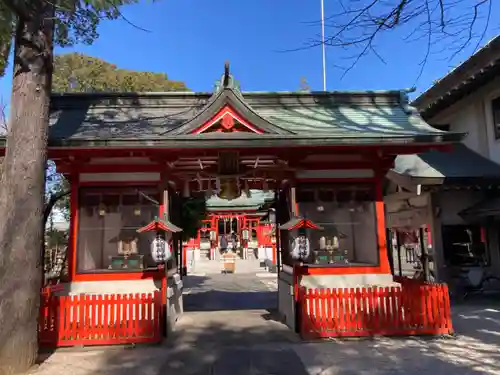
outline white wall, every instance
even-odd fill
[[[388,273],[389,274],[359,274],[337,275],[313,275],[301,276],[300,285],[309,288],[352,288],[372,286],[381,286],[385,287],[390,286],[398,286],[399,284],[394,282],[392,274]]]
[[[450,124],[450,131],[467,132],[468,134],[464,141],[468,147],[482,155],[500,164],[500,140],[495,140],[491,102],[495,98],[500,96],[500,76],[477,91],[451,106],[427,121],[431,124]]]

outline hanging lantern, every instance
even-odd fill
[[[182,231],[182,229],[178,227],[165,218],[160,218],[156,217],[154,220],[145,226],[137,230],[138,233],[148,232],[155,231],[155,237],[151,243],[151,255],[153,259],[157,263],[164,263],[172,258],[172,254],[170,246],[167,241],[167,233],[177,233]]]
[[[189,181],[185,179],[183,188],[183,192],[182,196],[185,198],[189,198],[190,196],[190,192]]]
[[[222,199],[232,200],[233,199],[237,198],[241,195],[241,191],[240,191],[238,182],[236,178],[226,178],[220,181],[220,188],[218,196]]]
[[[141,210],[140,206],[136,206],[134,209],[134,215],[136,216],[140,216],[141,214]]]
[[[199,173],[197,173],[196,178],[196,180],[198,184],[198,191],[203,191],[203,181],[202,181],[200,176]]]
[[[264,179],[263,184],[263,192],[266,193],[268,192],[269,188],[268,189],[268,184],[266,179]]]
[[[243,240],[249,240],[249,230],[247,229],[243,229],[242,232],[242,236]]]
[[[276,210],[273,208],[272,207],[269,211],[269,222],[273,224],[276,223]]]
[[[99,216],[105,216],[106,214],[106,206],[102,201],[99,205],[98,210]]]
[[[170,246],[160,232],[157,232],[156,236],[151,243],[151,255],[155,263],[164,263],[172,258],[172,254]]]
[[[212,181],[210,180],[208,180],[208,184],[206,192],[206,197],[209,198],[213,196],[212,183]]]
[[[213,230],[212,229],[209,233],[209,237],[211,241],[215,241],[216,239],[216,232]]]

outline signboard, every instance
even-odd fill
[[[386,226],[389,228],[419,228],[422,226],[429,224],[427,207],[423,208],[417,208],[396,212],[387,213],[387,222]]]

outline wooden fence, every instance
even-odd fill
[[[48,293],[42,294],[42,299],[39,322],[39,340],[41,346],[57,347],[83,345],[103,345],[159,342],[162,338],[162,304],[161,295],[159,291],[153,293],[143,294],[58,296]]]
[[[327,289],[309,289],[301,288],[299,297],[301,309],[300,314],[301,334],[304,339],[310,339],[332,337],[354,337],[384,335],[390,336],[403,335],[432,335],[449,334],[453,332],[450,313],[450,305],[447,285],[443,284],[428,284],[404,283],[399,287],[381,288],[377,287],[361,288]]]

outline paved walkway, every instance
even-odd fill
[[[273,288],[260,280],[273,280],[268,278],[260,277],[255,273],[245,274],[216,274],[204,276],[189,276],[184,279],[185,286],[184,307],[185,311],[209,311],[277,309],[277,287]]]
[[[199,260],[194,262],[192,266],[191,274],[200,275],[206,275],[219,274],[221,273],[222,263],[220,260]],[[261,263],[259,260],[251,259],[247,259],[247,260],[236,258],[235,263],[236,274],[254,274],[257,272],[265,272],[264,267],[261,267]]]
[[[274,298],[258,296],[271,292],[265,277],[257,279],[242,275],[213,276],[209,278],[185,280],[192,293],[186,297],[188,311],[177,327],[178,332],[163,346],[78,351],[59,351],[51,356],[32,372],[37,375],[130,375],[134,374],[155,375],[286,375],[350,375],[358,374],[383,375],[404,374],[417,375],[500,374],[500,302],[481,302],[455,307],[453,311],[455,328],[459,337],[450,339],[388,339],[335,341],[316,343],[300,343],[295,335],[274,319],[273,310]]]

